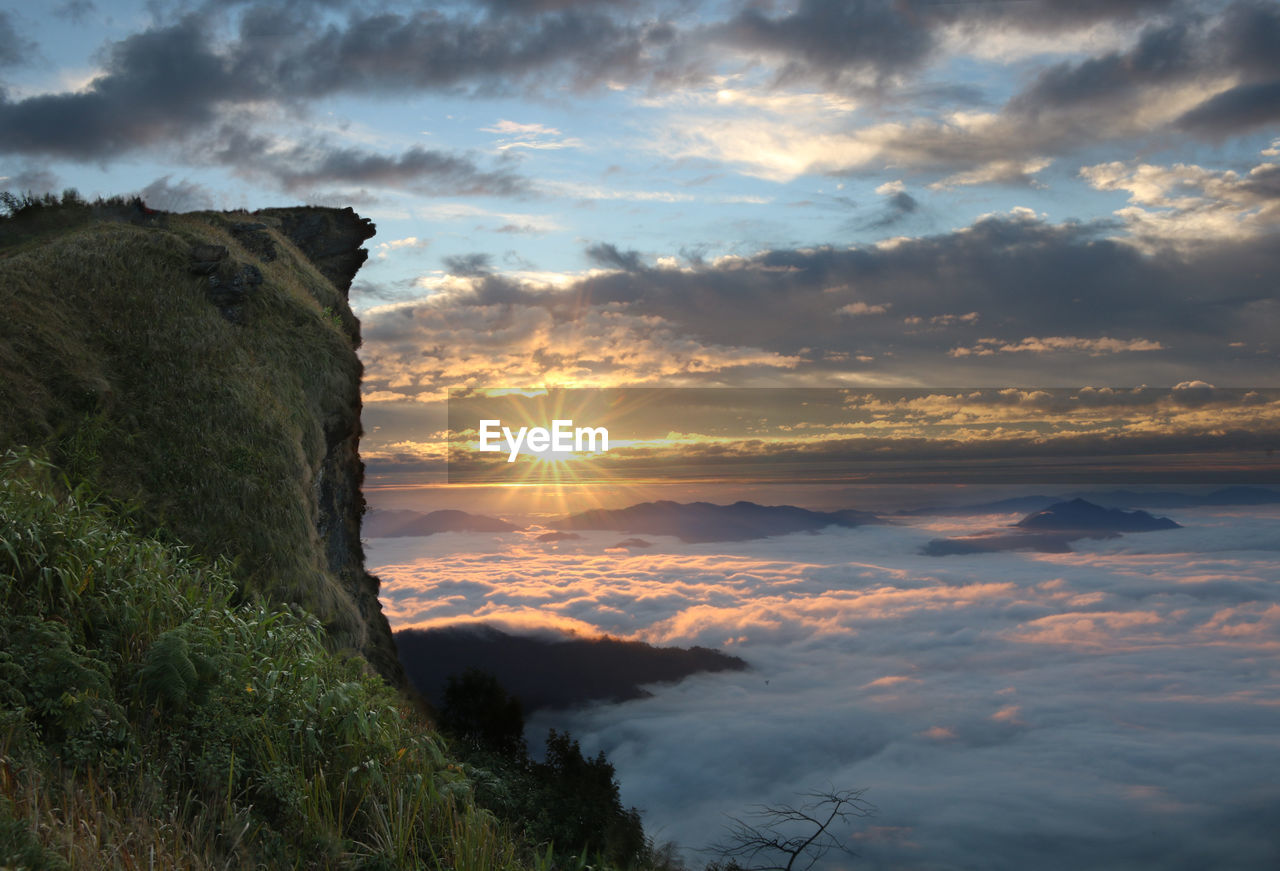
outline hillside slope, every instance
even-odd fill
[[[246,590],[274,602],[298,605],[319,617],[334,648],[356,649],[389,681],[404,683],[391,635],[377,599],[378,581],[365,572],[359,534],[361,512],[359,332],[345,294],[366,253],[360,246],[375,228],[348,209],[275,209],[252,214],[151,214],[127,204],[32,208],[5,222],[0,239],[0,446],[41,445],[59,468],[121,503],[136,505],[146,529],[157,530],[209,557],[233,557],[235,577]]]

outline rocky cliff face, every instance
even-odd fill
[[[325,557],[330,572],[339,577],[355,604],[365,632],[360,649],[380,673],[397,684],[406,682],[392,636],[378,599],[379,579],[365,571],[360,528],[365,505],[361,490],[365,469],[357,451],[362,434],[359,378],[345,389],[324,422],[325,453],[313,486],[317,507],[317,529],[323,541]],[[278,229],[347,299],[353,278],[369,256],[362,244],[376,233],[376,226],[350,209],[302,207],[286,209],[265,209],[254,214],[268,223],[278,222]],[[343,320],[355,348],[360,344],[359,322],[352,316]]]
[[[304,207],[244,213],[148,214],[144,221],[119,221],[108,215],[78,215],[64,227],[43,215],[39,234],[0,252],[0,387],[0,450],[14,443],[40,444],[68,471],[111,497],[138,504],[145,522],[210,556],[232,558],[248,592],[303,606],[320,618],[335,646],[357,649],[380,673],[398,685],[405,681],[378,597],[378,580],[366,572],[360,538],[363,468],[358,451],[361,428],[359,326],[346,301],[352,278],[369,254],[362,246],[376,228],[351,210]]]

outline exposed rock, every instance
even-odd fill
[[[235,222],[230,227],[230,231],[239,243],[265,263],[273,262],[279,256],[273,239],[272,239],[267,225],[260,222]]]
[[[362,244],[376,233],[376,227],[370,219],[360,217],[349,207],[341,210],[317,207],[262,209],[256,215],[279,220],[281,230],[336,287],[346,294],[356,273],[369,256]]]
[[[192,272],[198,274],[210,275],[214,273],[220,264],[228,255],[227,247],[220,245],[201,244],[192,246],[190,253],[190,260],[189,267]]]
[[[222,261],[208,279],[206,294],[208,298],[228,321],[242,325],[247,323],[249,317],[247,304],[250,297],[263,282],[263,275],[257,267],[250,264],[237,265],[232,262]]]

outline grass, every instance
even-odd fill
[[[46,867],[223,869],[228,867],[498,869],[523,867],[519,846],[493,817],[473,804],[471,784],[427,723],[382,680],[367,674],[361,660],[329,651],[317,620],[296,608],[240,599],[228,566],[122,528],[110,508],[92,502],[85,487],[59,488],[52,468],[29,454],[9,453],[0,464],[0,699],[0,866]]]

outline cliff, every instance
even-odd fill
[[[361,497],[359,325],[346,300],[351,280],[368,255],[361,245],[376,229],[350,209],[296,208],[244,213],[155,214],[137,204],[70,204],[22,212],[6,221],[0,243],[0,445],[38,445],[75,481],[85,481],[132,511],[140,528],[166,536],[210,558],[230,558],[244,594],[301,606],[319,617],[334,648],[358,650],[381,675],[399,686],[404,680],[390,631],[377,599],[378,580],[366,572],[360,540]]]

